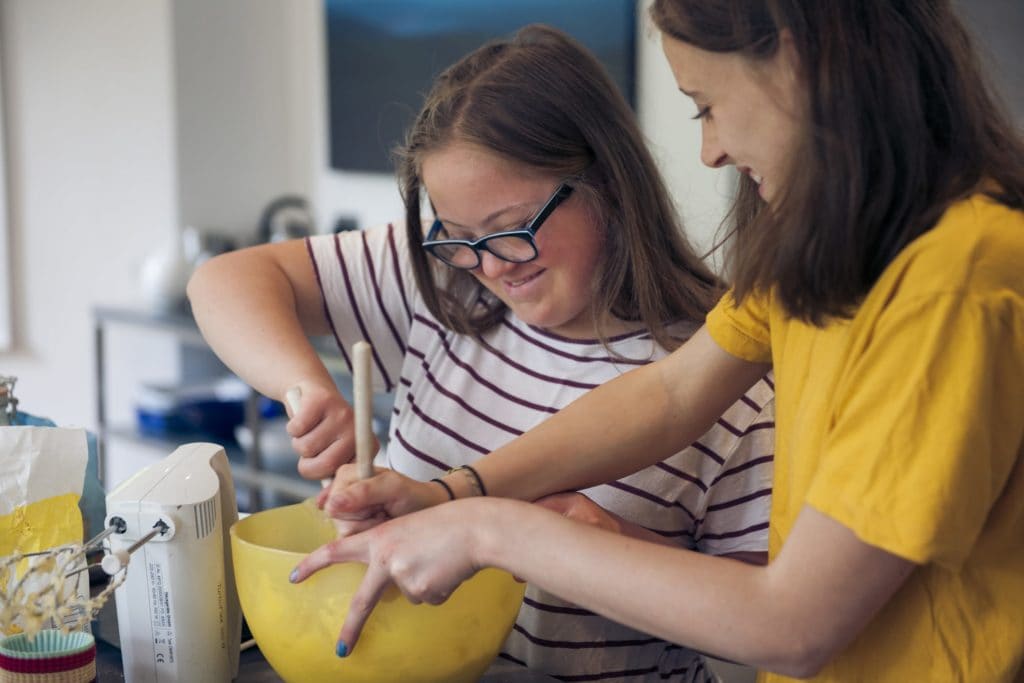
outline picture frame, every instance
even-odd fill
[[[392,150],[403,141],[405,132],[422,105],[423,98],[440,71],[491,39],[510,36],[525,24],[544,23],[565,31],[596,55],[631,106],[636,106],[636,61],[637,17],[636,0],[498,0],[488,3],[447,0],[322,0],[326,25],[327,126],[329,138],[328,161],[333,170],[393,174]]]

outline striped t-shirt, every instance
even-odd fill
[[[312,237],[307,241],[330,325],[343,357],[360,338],[372,343],[375,390],[396,392],[387,446],[377,463],[423,481],[443,475],[449,468],[470,463],[536,425],[589,390],[633,368],[667,355],[645,331],[618,336],[608,342],[614,354],[597,340],[569,340],[519,321],[511,312],[480,339],[446,330],[427,310],[417,290],[409,261],[404,227],[388,225],[370,230]],[[773,453],[774,392],[768,377],[758,383],[691,447],[631,476],[582,491],[602,507],[677,542],[682,547],[713,554],[766,550]],[[506,664],[517,663],[565,681],[712,681],[700,655],[592,614],[529,585],[521,612],[501,655]],[[683,339],[694,331],[695,325],[679,325],[674,333]]]

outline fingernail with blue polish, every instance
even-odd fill
[[[348,654],[348,648],[344,641],[338,640],[336,647],[336,655],[340,658],[345,658]]]
[[[289,580],[291,583],[295,583],[298,579],[298,575],[299,573],[297,568],[293,569],[289,576]]]

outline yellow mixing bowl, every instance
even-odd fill
[[[389,587],[367,621],[353,652],[346,659],[335,656],[336,641],[352,596],[364,575],[365,565],[352,562],[330,566],[297,585],[289,583],[288,575],[304,555],[336,536],[331,521],[309,502],[259,512],[237,522],[230,530],[234,572],[243,613],[263,655],[278,674],[289,683],[343,682],[348,683],[453,683],[477,681],[493,661],[516,618],[526,588],[507,573],[489,568],[463,583],[443,605],[411,605],[393,585]]]

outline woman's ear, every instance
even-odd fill
[[[785,28],[779,31],[778,48],[775,57],[776,62],[775,66],[778,70],[778,74],[785,80],[780,81],[788,87],[800,86],[803,81],[803,70],[796,44],[792,33],[789,29]]]
[[[783,29],[779,31],[778,48],[770,60],[768,68],[771,72],[769,77],[779,102],[783,109],[792,113],[796,116],[801,116],[800,112],[805,112],[807,104],[806,76],[792,32],[788,29]]]

